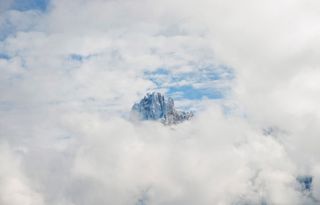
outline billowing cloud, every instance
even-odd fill
[[[320,90],[319,31],[319,3],[314,0],[269,1],[259,2],[251,0],[240,1],[174,0],[154,1],[52,0],[17,8],[17,2],[3,1],[0,5],[0,115],[0,160],[2,167],[0,173],[0,204],[47,204],[51,205],[96,204],[130,204],[134,205],[173,204],[320,204],[320,154],[318,150],[320,128],[319,95]],[[167,126],[154,122],[132,122],[127,119],[131,106],[147,92],[154,89],[161,90],[178,99],[181,106],[200,106],[193,120],[174,126]],[[214,96],[213,92],[220,92],[219,98]],[[305,184],[311,182],[310,188]]]

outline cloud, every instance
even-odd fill
[[[57,204],[61,205],[84,204],[309,204],[319,204],[319,158],[318,143],[320,113],[317,108],[319,102],[319,36],[319,3],[313,0],[273,1],[258,2],[250,0],[240,2],[228,1],[180,1],[105,1],[101,0],[85,1],[52,0],[45,10],[11,10],[8,2],[2,7],[0,19],[1,40],[0,45],[0,160],[3,167],[0,172],[0,202],[4,204]],[[158,87],[154,80],[146,77],[146,73],[157,74],[160,68],[166,69],[171,76],[181,76],[183,85],[195,88],[214,88],[226,95],[224,87],[228,87],[228,94],[219,100],[201,99],[197,102],[200,108],[194,120],[167,128],[155,122],[144,122],[134,123],[127,120],[126,115],[134,103],[148,91]],[[217,71],[209,66],[202,79],[203,67],[208,65],[222,65],[232,69],[232,79],[217,82],[207,74]],[[296,179],[300,176],[313,176],[312,189],[308,192],[301,192],[300,184]],[[160,81],[167,86],[181,85],[161,75]],[[189,99],[180,99],[183,106],[192,105]]]
[[[1,10],[0,8],[0,13],[2,13],[2,12],[7,10],[10,6],[12,4],[13,0],[4,0],[0,2],[0,6]]]
[[[28,179],[23,172],[21,168],[19,157],[14,153],[10,149],[7,144],[0,144],[1,148],[0,151],[0,162],[4,165],[1,170],[0,173],[1,186],[0,187],[1,192],[0,199],[1,204],[7,205],[11,204],[13,205],[17,205],[22,203],[27,204],[33,204],[37,205],[43,204],[43,200],[41,195],[37,191],[32,189],[32,183]]]

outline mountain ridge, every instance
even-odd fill
[[[174,106],[174,100],[170,97],[166,97],[158,92],[151,92],[153,93],[148,93],[138,102],[133,105],[131,111],[131,116],[139,120],[147,120],[160,121],[164,124],[168,125],[173,124],[177,124],[190,119],[194,116],[194,113],[190,111],[189,112],[183,111],[178,111]]]

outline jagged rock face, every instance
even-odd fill
[[[143,120],[159,120],[165,124],[176,124],[192,118],[193,117],[193,113],[191,112],[177,111],[174,106],[174,102],[172,98],[168,97],[169,98],[166,98],[162,95],[159,93],[152,92],[154,93],[148,93],[139,103],[135,103],[132,108],[132,115],[134,115],[138,117],[138,119]]]

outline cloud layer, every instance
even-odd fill
[[[13,1],[3,1],[0,5],[0,113],[0,162],[2,166],[0,173],[0,204],[8,205],[23,204],[37,205],[112,204],[144,205],[173,204],[320,204],[320,155],[319,151],[320,97],[319,24],[319,4],[316,0],[264,1],[245,0],[240,2],[214,0],[128,1],[124,0],[114,1],[101,0],[83,1],[52,0],[45,5],[30,7],[19,9],[13,7]],[[224,65],[232,70],[233,77],[225,81],[212,81],[211,87],[227,93],[220,99],[180,100],[182,105],[201,107],[193,120],[173,127],[166,127],[154,122],[132,123],[125,118],[132,104],[144,95],[146,91],[159,88],[154,79],[146,78],[146,73],[155,73],[161,68],[168,70],[172,75],[183,76],[187,73],[200,77],[204,67],[208,69],[205,75],[216,71],[213,65]],[[295,179],[299,176],[313,176],[311,191],[303,190],[303,185]],[[186,77],[170,84],[193,86],[195,82]],[[206,89],[211,81],[204,75]]]

